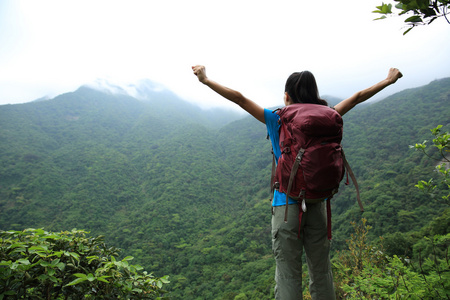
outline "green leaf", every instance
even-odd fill
[[[31,264],[29,263],[31,262],[27,259],[20,259],[15,262],[22,264],[27,265]]]
[[[55,239],[59,237],[56,235],[48,235],[43,237],[45,239]]]
[[[157,281],[157,283],[156,283],[159,289],[160,288],[161,289],[163,285],[162,281]]]
[[[376,6],[376,8],[379,9],[372,12],[374,13],[387,14],[391,14],[392,12],[392,4],[385,4],[383,2],[381,6]]]
[[[424,150],[427,146],[426,147],[427,140],[426,140],[422,143],[417,143],[413,146],[411,146],[418,150]]]
[[[423,22],[421,17],[419,16],[413,16],[408,18],[403,22],[407,22],[408,24],[408,22],[412,23]]]
[[[46,246],[33,246],[29,248],[29,251],[34,253],[35,252],[40,251],[44,251],[44,252],[48,251],[48,247]]]
[[[102,277],[97,277],[97,280],[100,281],[107,283],[110,283],[104,278],[108,278],[112,276],[100,276]]]
[[[11,264],[10,267],[11,270],[16,270],[19,266],[20,265],[15,262]]]
[[[66,287],[69,286],[75,285],[79,283],[83,282],[87,280],[86,278],[78,278],[74,280],[73,281],[66,285],[65,285]]]
[[[128,256],[123,259],[121,260],[124,261],[129,261],[134,259],[134,257],[130,256]]]
[[[387,17],[383,15],[383,16],[380,17],[373,20],[380,20],[388,18]]]
[[[443,126],[444,125],[439,125],[434,128],[429,130],[431,131],[433,135],[435,135],[440,132],[440,130]]]
[[[27,247],[27,245],[19,244],[15,243],[17,244],[13,244],[7,248],[12,249],[20,247]]]
[[[34,231],[36,235],[43,235],[46,233],[43,229],[39,229],[33,230],[35,229],[29,229],[29,231]]]
[[[65,264],[61,262],[56,265],[56,266],[59,270],[63,271],[65,268]]]
[[[74,252],[69,252],[69,255],[73,257],[78,261],[79,261],[80,255]]]
[[[99,257],[95,255],[96,256],[90,256],[86,257],[88,260],[88,264],[91,264],[92,262],[93,261],[99,259]]]
[[[94,275],[90,273],[89,273],[86,278],[91,282],[95,280],[96,279]]]
[[[51,266],[51,263],[50,263],[46,261],[41,261],[40,264],[42,267],[47,267]]]
[[[404,35],[411,31],[411,29],[415,28],[414,27],[410,27],[409,29],[404,32],[403,31],[403,35]]]
[[[53,256],[56,256],[60,258],[64,252],[65,251],[57,251],[59,252],[55,252],[51,255]]]
[[[138,271],[140,271],[144,269],[142,266],[138,265],[134,265],[135,269]]]
[[[42,274],[38,276],[38,279],[41,281],[45,281],[48,277],[46,274]]]

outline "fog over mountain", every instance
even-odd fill
[[[151,100],[151,95],[154,95],[164,93],[170,93],[176,95],[161,84],[155,82],[148,79],[144,79],[138,80],[134,82],[123,82],[115,81],[108,79],[98,79],[90,83],[85,84],[84,86],[112,94],[121,94],[130,96],[136,98],[140,100]]]

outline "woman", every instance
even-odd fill
[[[296,200],[289,199],[288,222],[284,221],[286,198],[285,194],[275,190],[272,206],[272,246],[276,262],[275,286],[275,298],[284,300],[297,299],[302,299],[302,252],[304,247],[310,277],[309,290],[313,300],[326,300],[335,298],[329,253],[330,249],[330,242],[328,238],[326,209],[325,202],[314,204],[307,204],[307,211],[299,223],[299,206]],[[266,125],[271,141],[276,160],[282,155],[279,146],[279,115],[272,111],[261,107],[238,92],[211,80],[206,76],[205,67],[198,65],[191,68],[200,81],[222,96],[238,105],[258,120]],[[327,105],[325,100],[320,99],[316,82],[312,73],[308,71],[292,73],[286,82],[284,100],[286,106],[295,103],[309,103]],[[388,86],[396,82],[402,75],[398,69],[392,67],[385,79],[370,87],[359,92],[337,104],[334,109],[342,116],[358,104],[368,99]],[[301,228],[301,235],[298,234],[298,228]]]

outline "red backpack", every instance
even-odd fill
[[[327,199],[328,233],[328,238],[331,239],[331,218],[330,199],[337,193],[346,168],[356,187],[358,201],[361,211],[363,210],[359,195],[359,189],[352,171],[346,160],[341,144],[343,129],[343,121],[341,116],[333,109],[325,105],[303,104],[292,104],[283,108],[278,111],[280,127],[280,146],[281,154],[276,169],[272,167],[272,188],[286,194],[286,203],[285,222],[287,222],[288,202],[288,197],[301,202],[300,223],[302,214],[306,211],[306,203],[317,203]]]

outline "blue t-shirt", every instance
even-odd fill
[[[275,156],[276,162],[278,162],[278,160],[281,155],[281,150],[279,146],[279,130],[280,126],[278,122],[280,117],[277,113],[273,111],[268,109],[264,109],[264,115],[267,131],[272,144],[273,151]],[[286,204],[286,194],[275,190],[274,192],[272,206],[281,206]],[[290,198],[288,204],[295,204],[298,202]]]

